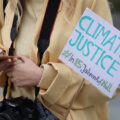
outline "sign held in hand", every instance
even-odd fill
[[[62,61],[87,80],[102,92],[106,95],[111,98],[120,83],[120,31],[115,28],[103,19],[87,8],[83,14],[75,29],[72,34],[58,59]]]

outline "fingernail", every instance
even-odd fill
[[[15,58],[15,62],[17,59],[18,58]]]
[[[2,51],[4,50],[0,49],[0,53],[4,52]]]
[[[13,61],[17,61],[17,58],[14,58]]]
[[[8,59],[8,62],[11,62],[11,59]]]

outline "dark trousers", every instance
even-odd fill
[[[42,105],[40,101],[39,103],[38,101],[37,106],[39,112],[39,116],[38,114],[39,119],[37,120],[59,120],[55,115]]]

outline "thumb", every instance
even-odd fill
[[[19,53],[17,53],[17,55],[18,59],[22,61],[22,62],[26,62],[27,60],[27,58],[21,54]]]

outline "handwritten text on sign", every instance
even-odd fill
[[[82,76],[96,87],[105,94],[110,97],[112,97],[120,82],[120,31],[119,31],[100,17],[93,12],[89,9],[87,8],[81,18],[70,38],[68,42],[64,48],[59,58],[62,61]]]

